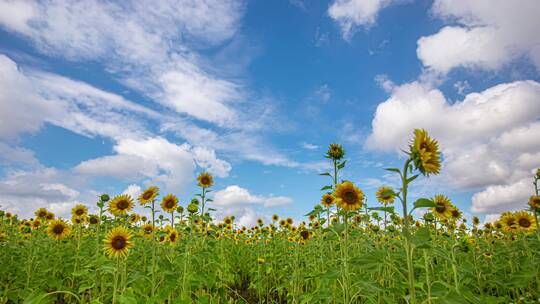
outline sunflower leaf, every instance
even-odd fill
[[[401,171],[397,168],[386,168],[383,170],[394,172],[401,174]]]
[[[407,183],[409,183],[415,180],[419,175],[417,174],[407,179]]]
[[[338,164],[337,168],[340,169],[344,168],[346,163],[346,161],[341,162],[343,163]]]
[[[333,189],[333,187],[329,185],[328,185],[326,186],[325,186],[320,189],[321,191]]]
[[[385,211],[389,213],[394,213],[395,211],[394,207],[369,207],[368,210],[373,211]]]
[[[420,198],[414,202],[414,206],[413,210],[417,208],[425,208],[436,207],[437,205],[435,202],[429,199],[425,198]]]
[[[325,173],[321,173],[318,175],[323,176],[327,176],[332,177],[330,173],[326,172]]]

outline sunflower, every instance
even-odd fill
[[[73,207],[71,212],[73,218],[83,218],[87,216],[88,212],[88,208],[85,206],[81,204],[77,204],[74,208]]]
[[[208,188],[212,186],[213,184],[213,179],[212,175],[206,172],[202,172],[197,178],[199,187]]]
[[[161,206],[164,211],[168,213],[173,213],[177,207],[178,202],[178,198],[173,194],[169,194],[165,196],[164,196],[161,203]]]
[[[132,213],[129,218],[130,222],[130,223],[135,224],[137,223],[141,220],[141,216],[135,213]]]
[[[98,215],[90,215],[88,221],[91,225],[94,225],[99,224],[100,220]]]
[[[343,158],[345,154],[345,152],[342,146],[342,145],[334,143],[333,143],[331,144],[330,144],[327,152],[325,157],[331,159],[335,160],[339,160]]]
[[[437,141],[429,137],[427,131],[418,129],[414,129],[414,138],[413,142],[410,146],[410,154],[413,160],[416,167],[421,173],[425,175],[434,174],[439,174],[441,165],[440,153]]]
[[[507,232],[510,232],[515,231],[519,228],[517,220],[514,214],[510,212],[505,212],[501,214],[500,218],[500,222],[503,230]]]
[[[139,195],[138,200],[141,205],[145,205],[154,201],[157,196],[159,193],[159,188],[155,186],[151,186],[145,190]]]
[[[513,214],[516,219],[517,224],[520,229],[525,232],[532,232],[536,230],[536,225],[534,217],[532,214],[526,211],[520,211]]]
[[[335,197],[330,193],[327,193],[322,196],[321,201],[320,203],[324,206],[328,208],[329,208],[333,205],[335,201]]]
[[[110,201],[109,206],[109,210],[113,215],[117,216],[125,214],[133,208],[133,200],[130,195],[125,194],[123,195],[119,195],[115,197]]]
[[[277,222],[279,220],[279,216],[277,214],[273,214],[272,216],[272,220],[273,222]]]
[[[287,225],[289,225],[289,226],[293,224],[294,223],[293,219],[289,217],[290,218],[288,218],[285,220]]]
[[[109,232],[106,237],[104,241],[105,244],[104,247],[109,257],[117,257],[117,258],[125,256],[133,245],[131,241],[132,235],[126,228],[122,227],[116,227]]]
[[[171,244],[175,244],[177,242],[179,234],[178,233],[176,230],[173,230],[168,233],[168,240]]]
[[[144,236],[150,236],[154,230],[154,226],[152,224],[148,223],[146,224],[144,224],[141,228],[142,231]]]
[[[336,186],[336,190],[333,194],[336,199],[336,205],[346,211],[352,211],[357,210],[361,208],[365,197],[363,192],[355,186],[352,182],[346,181]]]
[[[55,214],[51,212],[47,212],[47,215],[44,217],[48,220],[53,220],[55,218]]]
[[[449,198],[443,195],[435,195],[433,199],[433,200],[437,206],[432,208],[431,209],[432,213],[439,219],[442,220],[446,220],[450,217],[452,216],[452,210],[454,209],[451,202]]]
[[[533,210],[540,211],[540,196],[531,196],[528,203],[529,205]]]
[[[40,209],[36,210],[34,214],[37,216],[35,217],[42,218],[46,218],[48,211],[44,208],[38,208]]]
[[[382,204],[385,205],[393,204],[395,199],[395,195],[396,195],[391,187],[386,186],[382,186],[377,190],[376,195],[377,200]]]
[[[462,213],[455,207],[454,206],[451,210],[451,219],[455,221],[459,220],[462,216]]]
[[[47,230],[47,234],[52,238],[56,240],[62,240],[65,236],[69,234],[70,230],[69,226],[64,220],[60,219],[55,219],[57,220],[52,220],[49,224]]]

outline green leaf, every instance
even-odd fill
[[[319,190],[323,191],[325,190],[329,190],[333,189],[333,187],[329,185],[323,187]]]
[[[341,162],[343,163],[338,164],[337,168],[340,169],[344,168],[346,163],[346,161]]]
[[[384,211],[389,213],[393,213],[395,212],[395,208],[393,207],[369,207],[368,210],[373,211]]]
[[[417,175],[419,174],[415,175],[407,179],[406,182],[409,183],[415,180],[419,175]]]
[[[437,205],[437,204],[431,200],[426,198],[420,198],[414,202],[414,209],[419,208],[424,208],[429,207],[429,208],[438,206]]]
[[[332,175],[330,173],[326,172],[324,173],[318,174],[321,176],[327,176],[332,177]]]
[[[401,174],[401,171],[397,168],[386,168],[383,170],[394,172]]]

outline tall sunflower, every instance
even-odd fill
[[[78,204],[74,207],[73,207],[71,212],[73,218],[82,218],[86,217],[88,213],[88,209],[85,205],[79,204]]]
[[[335,190],[333,194],[336,199],[336,205],[343,209],[343,210],[350,211],[358,210],[362,207],[365,196],[364,193],[351,182],[347,181],[337,185]]]
[[[331,144],[330,144],[327,152],[325,157],[330,159],[337,160],[338,160],[342,159],[345,155],[345,151],[342,146],[342,145],[334,143],[333,143]]]
[[[165,212],[170,213],[174,212],[177,207],[178,202],[178,198],[173,194],[169,194],[165,196],[164,196],[162,200],[161,205],[162,208]]]
[[[139,195],[138,200],[141,205],[145,205],[152,202],[156,198],[159,193],[159,188],[155,186],[151,186],[145,190]]]
[[[376,195],[377,200],[382,204],[385,205],[393,204],[395,199],[395,195],[396,195],[392,188],[387,186],[382,186],[377,190]]]
[[[212,175],[206,172],[202,172],[197,178],[199,187],[208,188],[212,186],[213,184],[213,179]]]
[[[69,226],[64,220],[60,219],[55,219],[57,220],[52,220],[49,224],[47,228],[47,234],[52,238],[56,240],[61,240],[66,236],[68,235],[70,231],[70,227]]]
[[[133,245],[131,241],[132,235],[126,228],[122,227],[116,227],[109,232],[106,237],[104,241],[104,248],[110,258],[116,257],[117,258],[126,256],[129,250]]]
[[[410,154],[414,162],[415,166],[421,173],[425,175],[434,174],[439,174],[441,165],[440,153],[437,141],[429,137],[427,131],[418,129],[414,129],[414,138],[413,142],[410,146]]]
[[[330,208],[335,202],[335,198],[331,193],[327,193],[322,196],[321,201],[320,203],[324,206],[328,208]]]
[[[432,208],[431,209],[432,213],[439,219],[442,220],[446,220],[452,216],[452,212],[453,208],[452,204],[449,198],[444,195],[435,195],[433,199],[433,200],[437,206]]]
[[[516,220],[519,229],[525,232],[532,232],[536,230],[536,225],[534,216],[530,213],[526,211],[520,211],[514,213],[514,216]]]
[[[123,195],[119,195],[113,198],[109,203],[109,210],[113,215],[117,216],[125,214],[133,208],[133,200],[130,195],[125,194]]]

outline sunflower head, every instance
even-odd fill
[[[272,220],[273,222],[277,222],[279,220],[279,216],[277,214],[273,214],[272,216]]]
[[[47,234],[52,238],[56,240],[61,240],[66,236],[68,235],[70,231],[70,227],[69,226],[64,220],[60,219],[55,219],[57,220],[52,220],[49,224],[47,228]]]
[[[177,240],[178,240],[179,236],[178,232],[175,230],[171,230],[168,234],[168,238],[167,240],[172,244],[176,244]]]
[[[46,218],[48,211],[44,208],[38,208],[40,209],[36,210],[34,214],[37,215],[35,216],[42,219]]]
[[[441,166],[440,153],[437,141],[429,137],[427,131],[419,129],[414,129],[414,138],[413,142],[410,146],[410,156],[413,161],[415,166],[423,175],[438,174]]]
[[[538,168],[536,172],[536,177],[534,178],[539,179],[540,179],[540,168]]]
[[[438,206],[431,208],[432,213],[439,219],[442,220],[446,220],[452,216],[452,211],[454,208],[449,198],[444,195],[435,195],[433,199],[433,202]]]
[[[477,216],[473,216],[473,217],[472,221],[474,226],[478,226],[480,224],[480,220]]]
[[[132,213],[130,216],[130,221],[132,224],[136,224],[137,223],[141,220],[141,216],[140,215],[136,213]]]
[[[75,217],[82,218],[86,217],[88,213],[88,209],[85,205],[79,204],[78,204],[72,209],[71,214],[72,212],[72,217],[77,218]]]
[[[345,151],[342,146],[342,145],[334,143],[333,143],[331,144],[330,144],[327,152],[325,156],[327,158],[334,160],[338,160],[342,159],[345,155]]]
[[[213,179],[212,175],[206,172],[203,172],[197,177],[198,183],[199,186],[203,188],[208,188],[212,186],[213,184]]]
[[[379,202],[384,205],[388,205],[393,203],[395,199],[396,195],[392,188],[387,186],[383,186],[378,189],[376,193],[376,197]]]
[[[515,214],[511,212],[506,212],[502,213],[499,220],[501,225],[501,227],[504,231],[509,232],[514,232],[518,230],[519,226]]]
[[[55,218],[55,214],[51,212],[48,212],[46,216],[44,217],[48,220],[53,220]]]
[[[99,216],[97,215],[90,215],[88,220],[89,224],[94,225],[99,224],[100,222]]]
[[[346,211],[352,211],[360,209],[362,206],[365,198],[364,193],[351,182],[347,181],[337,185],[333,195],[336,199],[336,205]]]
[[[142,232],[144,236],[148,236],[152,235],[152,234],[154,230],[155,229],[153,225],[149,223],[145,224],[141,227]]]
[[[145,205],[155,200],[159,193],[159,188],[155,186],[152,186],[146,189],[139,195],[138,200],[141,205]]]
[[[110,201],[109,206],[109,210],[113,215],[117,216],[126,214],[129,211],[133,208],[133,200],[130,195],[124,194],[123,195],[119,195],[115,197]]]
[[[455,221],[459,220],[462,216],[462,214],[460,210],[455,207],[454,206],[451,210],[451,219]]]
[[[328,208],[330,208],[335,202],[335,197],[331,194],[333,193],[327,193],[322,196],[321,201],[320,203],[324,206]]]
[[[177,207],[178,203],[178,198],[173,194],[169,194],[165,196],[164,196],[161,203],[161,206],[164,211],[168,213],[171,213],[175,211]]]
[[[513,214],[516,220],[517,225],[520,230],[524,232],[532,232],[536,230],[536,224],[534,216],[530,213],[526,211],[520,211]]]
[[[112,258],[114,257],[118,258],[126,256],[129,250],[133,245],[131,241],[132,235],[126,228],[122,227],[116,227],[109,232],[106,237],[104,241],[104,248],[108,256]]]
[[[528,203],[531,208],[532,209],[538,211],[536,212],[540,212],[540,196],[531,196]]]

